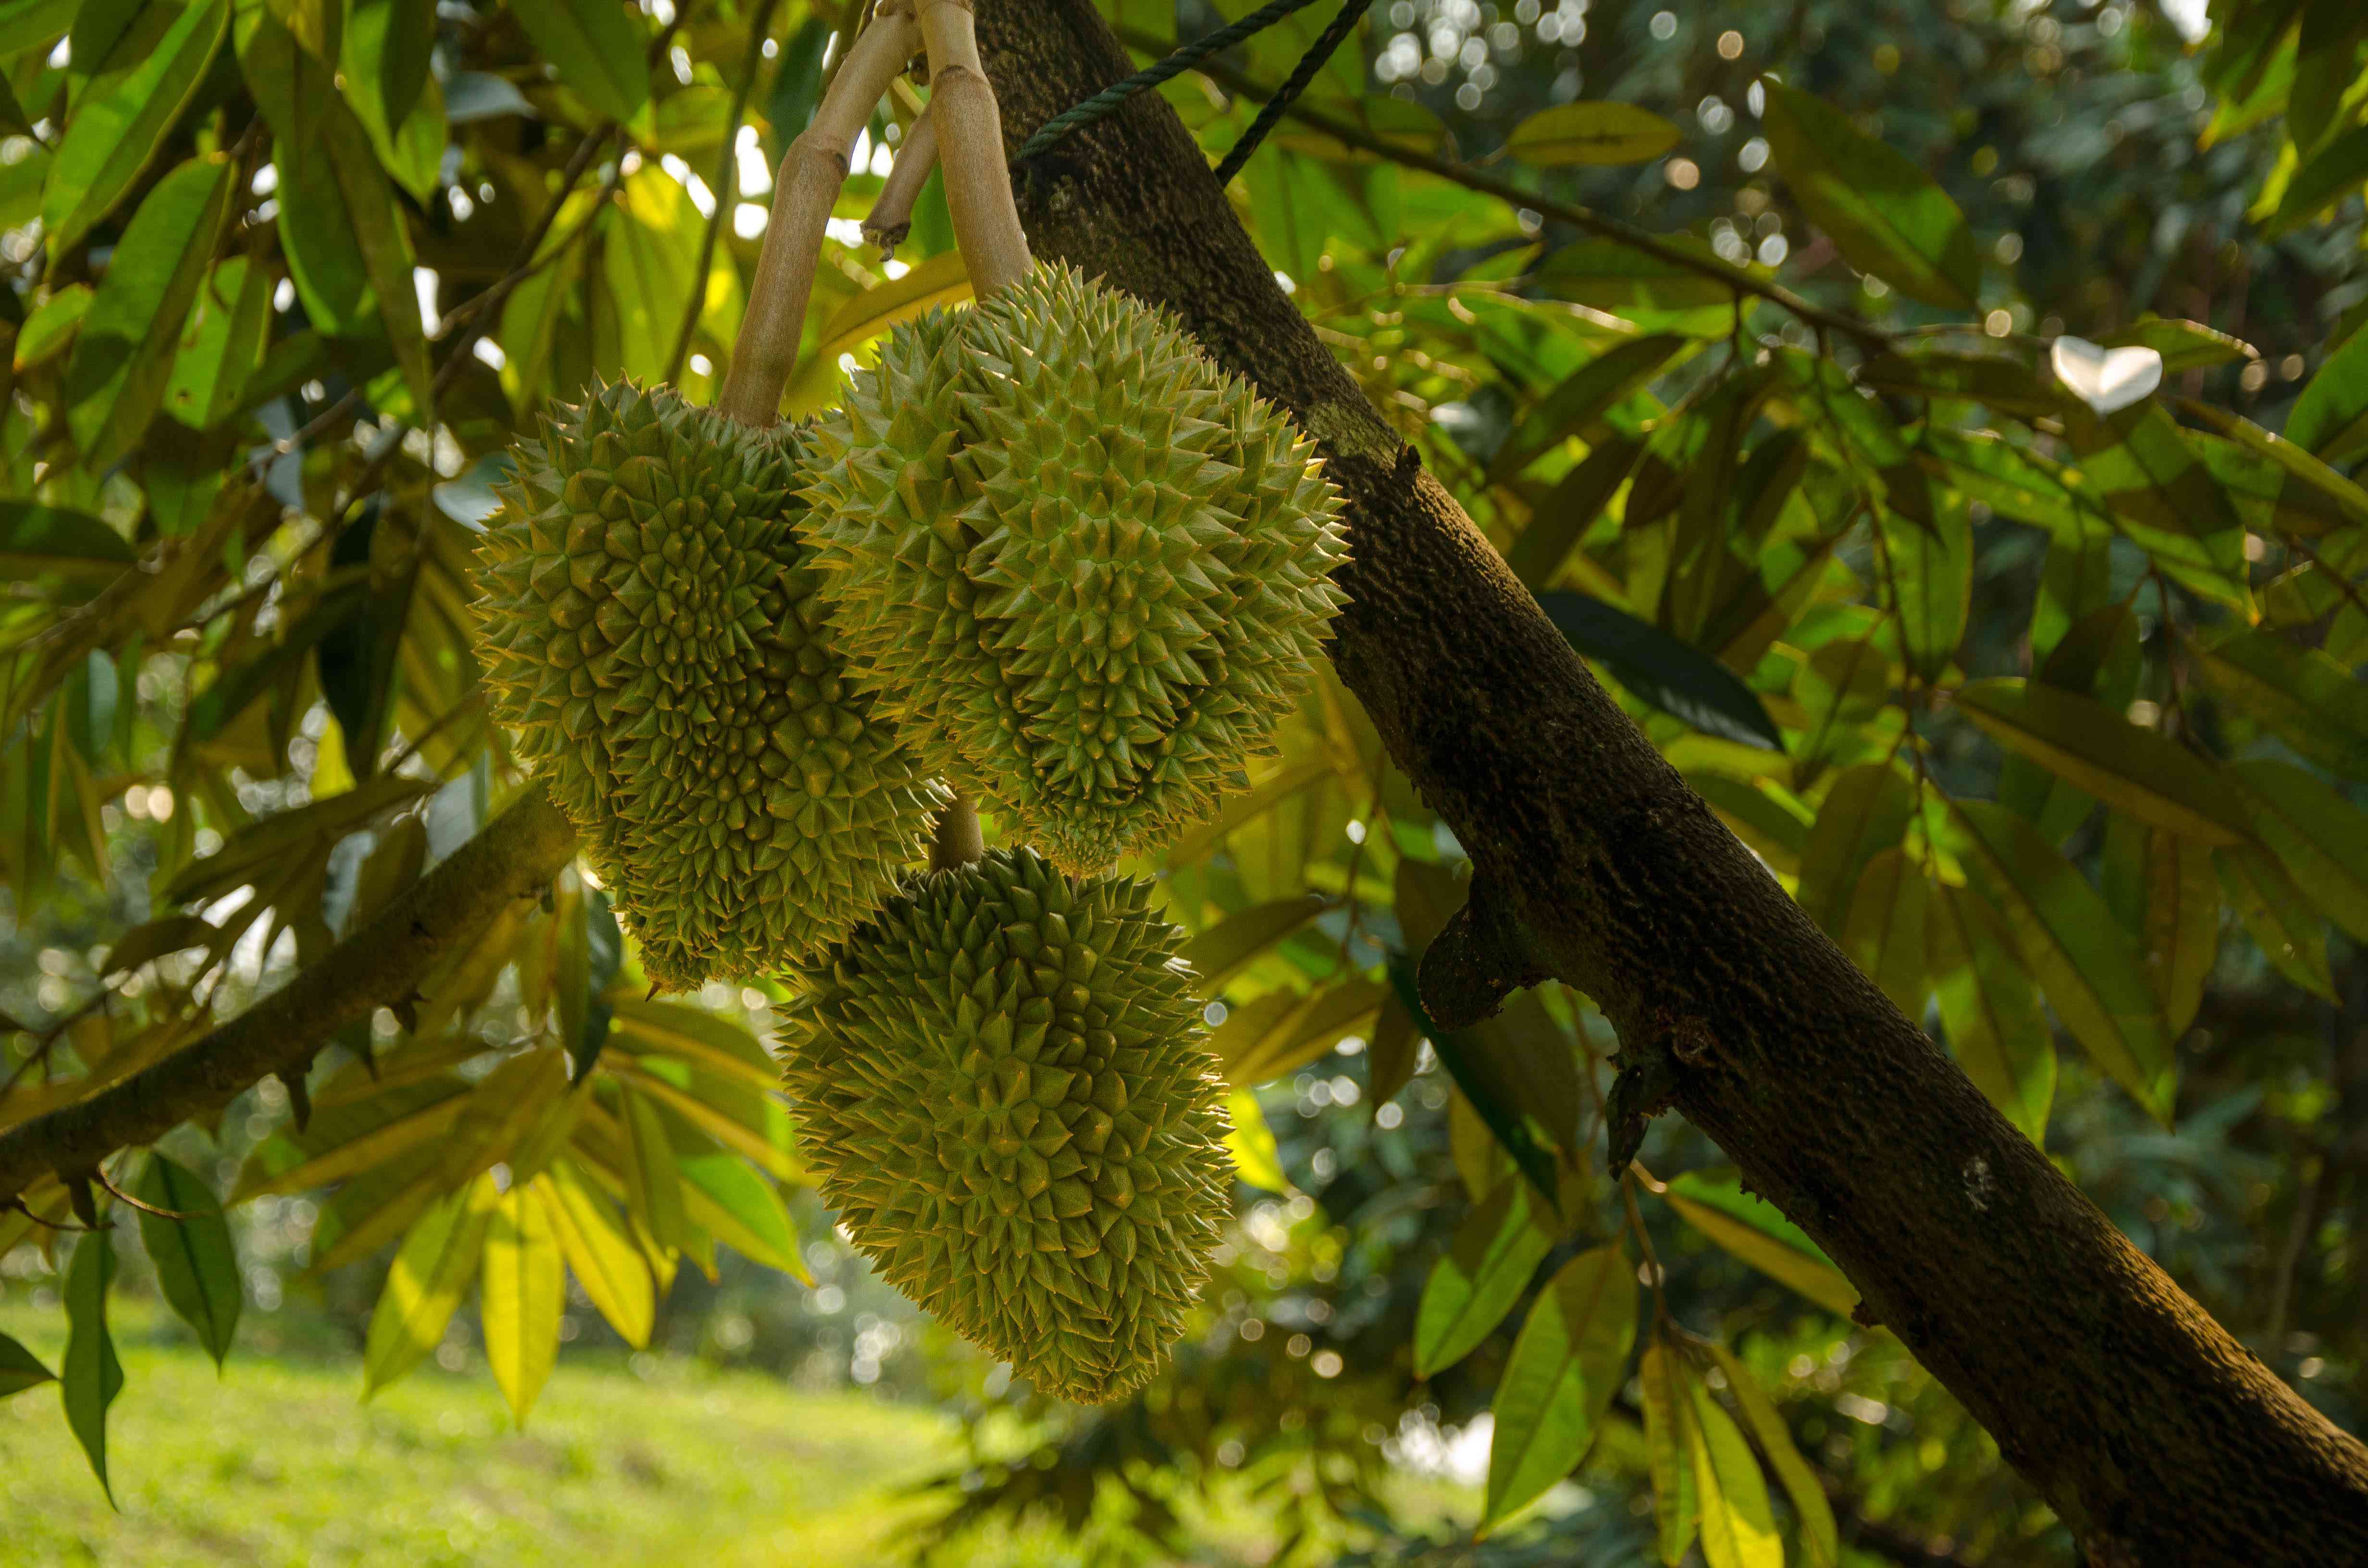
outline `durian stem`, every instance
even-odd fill
[[[729,417],[754,427],[768,427],[778,419],[780,401],[794,365],[826,225],[847,176],[853,140],[865,127],[889,84],[910,62],[919,38],[905,0],[883,0],[871,25],[857,38],[812,121],[782,160],[749,301],[717,408]]]
[[[916,0],[931,69],[930,117],[936,120],[949,209],[975,297],[983,299],[1027,274],[1033,260],[1017,212],[996,97],[978,54],[970,0]]]
[[[929,865],[931,871],[953,869],[979,861],[985,855],[983,834],[974,806],[969,797],[957,794],[939,814],[934,826]]]
[[[938,161],[939,152],[934,120],[926,109],[909,127],[872,210],[861,224],[865,238],[879,247],[883,256],[890,256],[908,234],[915,203]]]

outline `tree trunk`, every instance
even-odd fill
[[[1668,1097],[1842,1267],[1867,1305],[1977,1417],[2101,1564],[2368,1562],[2368,1450],[2316,1413],[2215,1323],[2108,1221],[1833,945],[1680,779],[1608,697],[1454,502],[1400,440],[1281,292],[1171,108],[1147,93],[1040,158],[1019,193],[1030,239],[1040,258],[1066,260],[1178,315],[1217,358],[1290,410],[1321,444],[1349,505],[1352,558],[1333,657],[1400,765],[1471,853],[1487,907],[1456,922],[1426,970],[1426,994],[1452,1011],[1472,975],[1557,976],[1591,996],[1620,1030],[1624,1077],[1673,1085]],[[979,31],[1012,150],[1041,123],[1133,69],[1088,0],[980,0]]]

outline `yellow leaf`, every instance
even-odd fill
[[[1229,1096],[1228,1109],[1232,1126],[1225,1143],[1234,1164],[1235,1176],[1245,1184],[1277,1193],[1288,1193],[1293,1190],[1281,1169],[1275,1138],[1265,1120],[1254,1092],[1245,1087],[1235,1087]]]
[[[371,1316],[365,1350],[366,1397],[400,1378],[439,1343],[450,1319],[476,1272],[490,1216],[500,1197],[489,1174],[429,1210],[413,1227],[398,1253]]]
[[[587,1297],[621,1337],[637,1347],[646,1347],[655,1323],[655,1285],[642,1250],[628,1234],[608,1202],[591,1191],[572,1162],[557,1161],[531,1185],[544,1200],[566,1262]]]
[[[564,1258],[548,1204],[529,1185],[514,1185],[493,1212],[486,1233],[480,1284],[481,1314],[488,1364],[520,1427],[555,1362],[565,1301]]]

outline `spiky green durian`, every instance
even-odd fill
[[[944,788],[923,779],[873,699],[849,684],[792,517],[798,512],[792,442],[688,404],[672,389],[596,384],[583,403],[546,420],[541,443],[521,447],[518,474],[479,548],[479,646],[495,715],[518,731],[518,748],[583,833],[655,979],[672,988],[774,968],[848,931],[916,854]]]
[[[1271,731],[1308,680],[1323,631],[1344,598],[1328,576],[1345,554],[1337,494],[1288,417],[1213,364],[1170,318],[1066,267],[1044,267],[961,315],[932,314],[895,329],[873,371],[858,373],[843,406],[814,428],[806,524],[858,676],[893,703],[931,768],[1005,807],[1015,828],[1071,869],[1092,869],[1207,816],[1249,757],[1272,754]]]
[[[825,1199],[891,1284],[1052,1393],[1081,1402],[1109,1401],[1138,1387],[1156,1372],[1202,1283],[1230,1202],[1224,1087],[1204,1040],[1192,972],[1178,955],[1183,936],[1152,909],[1148,881],[1069,876],[1024,847],[916,878],[803,975],[803,991],[784,1010],[785,1079],[800,1104],[802,1142]]]

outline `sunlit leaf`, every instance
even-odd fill
[[[780,1271],[810,1286],[814,1281],[798,1250],[796,1228],[776,1187],[740,1160],[723,1153],[678,1153],[677,1163],[681,1176],[685,1219],[752,1261]]]
[[[2328,462],[2345,462],[2368,448],[2368,334],[2354,334],[2313,376],[2287,415],[2283,437]],[[2368,126],[2354,134],[2368,134]]]
[[[1699,1522],[1700,1491],[1693,1452],[1695,1447],[1689,1377],[1681,1358],[1673,1352],[1656,1336],[1644,1352],[1638,1373],[1649,1479],[1652,1484],[1657,1549],[1665,1568],[1679,1568],[1694,1539]]]
[[[1935,509],[1928,522],[1907,519],[1886,507],[1878,514],[1886,563],[1909,665],[1928,682],[1937,678],[1950,666],[1966,632],[1975,573],[1972,526],[1966,508],[1951,506]]]
[[[1688,1172],[1670,1180],[1662,1196],[1686,1221],[1729,1253],[1829,1311],[1847,1317],[1859,1301],[1858,1292],[1816,1244],[1773,1207],[1742,1189],[1739,1176],[1732,1170]]]
[[[1615,1242],[1584,1252],[1562,1267],[1533,1303],[1498,1381],[1492,1406],[1495,1420],[1482,1525],[1483,1533],[1521,1510],[1570,1472],[1585,1455],[1624,1374],[1635,1334],[1637,1285],[1622,1246]]]
[[[481,1317],[487,1364],[521,1428],[556,1360],[565,1302],[564,1258],[548,1206],[530,1187],[514,1184],[493,1210],[485,1228],[479,1285]]]
[[[1747,1427],[1789,1495],[1807,1568],[1834,1568],[1839,1560],[1839,1529],[1822,1482],[1799,1451],[1780,1413],[1739,1358],[1725,1346],[1713,1345],[1708,1351],[1726,1375],[1729,1388]]]
[[[1230,1128],[1225,1142],[1235,1177],[1246,1185],[1281,1195],[1294,1190],[1281,1171],[1275,1137],[1267,1123],[1254,1091],[1244,1086],[1231,1089],[1228,1099]]]
[[[637,1347],[646,1346],[655,1323],[655,1288],[648,1262],[620,1224],[614,1208],[590,1187],[571,1161],[556,1161],[531,1184],[550,1209],[553,1227],[572,1272],[587,1298],[622,1338]]]
[[[441,1342],[448,1322],[477,1274],[491,1218],[502,1197],[489,1173],[430,1208],[410,1230],[395,1257],[370,1318],[364,1353],[365,1397],[401,1378]]]
[[[1732,1417],[1712,1398],[1705,1384],[1689,1380],[1693,1459],[1701,1484],[1700,1542],[1707,1568],[1782,1568],[1784,1554],[1758,1460]]]
[[[1526,1181],[1507,1181],[1499,1184],[1465,1219],[1445,1256],[1433,1267],[1418,1305],[1413,1336],[1414,1364],[1417,1377],[1431,1377],[1456,1363],[1479,1346],[1510,1312],[1555,1240],[1550,1222],[1542,1221],[1540,1199]]]

